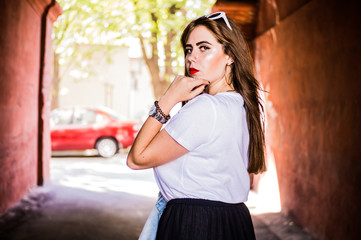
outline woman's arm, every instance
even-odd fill
[[[127,158],[127,165],[133,169],[142,169],[155,167],[164,164],[177,158],[187,153],[189,151],[179,144],[164,130],[160,131],[162,124],[153,117],[148,117],[139,132],[131,148]],[[159,106],[166,115],[168,115],[170,111],[178,102],[190,100],[202,92],[209,82],[205,80],[181,76],[177,76],[172,83],[164,95],[159,99]]]

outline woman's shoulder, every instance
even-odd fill
[[[244,101],[242,95],[240,93],[236,92],[221,92],[214,95],[215,99],[222,102],[241,102],[243,104]]]
[[[229,92],[224,92],[214,95],[206,94],[206,93],[199,95],[188,102],[185,106],[189,107],[190,108],[196,108],[201,109],[205,108],[210,109],[216,110],[214,109],[221,108],[226,106],[228,107],[231,105],[239,106],[243,106],[244,102],[242,97],[239,93]]]
[[[215,105],[215,103],[210,94],[202,94],[200,95],[199,95],[189,101],[181,108],[179,112],[190,112],[198,114],[206,114],[206,115],[210,114],[216,110]]]
[[[225,105],[229,106],[231,104],[238,105],[236,106],[241,105],[243,106],[244,102],[243,98],[240,93],[232,92],[221,92],[214,95],[207,94],[203,94],[198,96],[193,100],[197,101],[201,104],[211,104],[215,106],[216,107],[221,107]]]
[[[212,99],[212,95],[204,93],[203,93],[190,100],[185,106],[201,106],[205,104],[210,105],[208,104],[214,103],[214,100]]]

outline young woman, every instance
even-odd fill
[[[250,187],[250,175],[265,171],[263,122],[261,118],[263,109],[259,95],[259,85],[253,74],[253,66],[247,45],[239,29],[232,21],[228,20],[224,12],[217,12],[194,20],[185,28],[181,39],[185,55],[185,76],[177,76],[163,96],[153,106],[130,151],[127,160],[128,166],[133,169],[154,168],[155,177],[166,206],[160,219],[156,239],[255,239],[253,226],[249,211],[243,202],[247,201]],[[171,120],[169,113],[176,103],[187,102]],[[169,123],[161,130],[162,126],[170,119]]]

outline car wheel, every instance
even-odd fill
[[[110,138],[103,138],[99,140],[98,140],[96,144],[96,149],[101,157],[105,157],[106,158],[114,156],[117,153],[118,149],[118,144],[114,139]]]

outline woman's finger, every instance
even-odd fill
[[[194,88],[190,94],[191,95],[190,98],[191,99],[200,94],[204,91],[206,85],[202,84],[203,85],[200,85]]]
[[[173,99],[178,102],[180,101],[184,101],[189,100],[193,98],[203,92],[205,88],[205,85],[209,85],[209,81],[202,79],[197,79],[190,77],[179,75],[175,77],[175,78],[172,82],[166,93],[168,96],[172,96],[172,100]]]
[[[208,80],[202,79],[194,78],[192,82],[193,83],[196,85],[202,85],[202,84],[206,85],[210,83]]]

